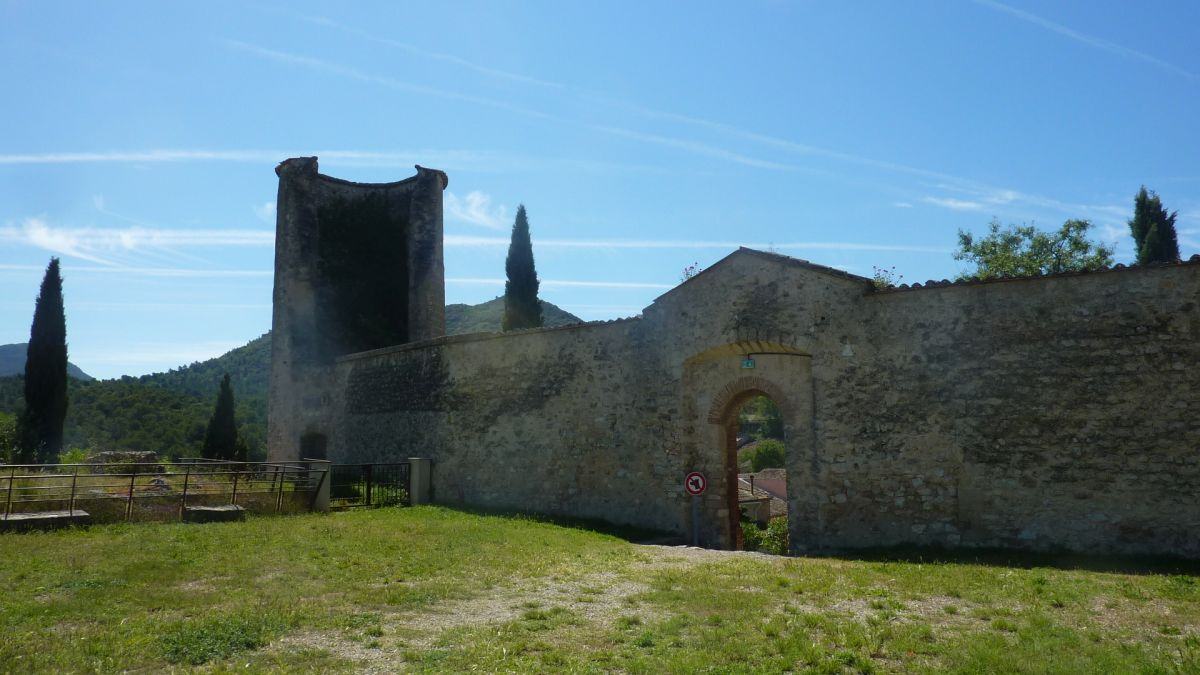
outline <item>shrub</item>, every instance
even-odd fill
[[[17,433],[16,416],[6,413],[0,412],[0,460],[7,463],[15,461],[17,438]]]
[[[749,551],[756,551],[761,549],[765,530],[759,528],[756,522],[744,519],[741,523],[743,543],[743,549]]]
[[[767,439],[759,442],[750,457],[752,471],[757,472],[767,468],[785,468],[785,447],[782,441],[771,439]]]
[[[787,516],[780,516],[770,520],[763,536],[761,549],[765,552],[780,555],[787,555],[789,548],[788,525]]]
[[[73,447],[59,454],[57,462],[61,464],[77,464],[86,463],[89,453],[86,449],[79,447]]]

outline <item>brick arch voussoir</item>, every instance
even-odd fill
[[[733,413],[731,406],[750,392],[760,392],[771,398],[784,415],[785,420],[790,418],[791,404],[783,389],[773,382],[760,376],[742,376],[726,384],[715,397],[708,413],[707,420],[713,424],[724,424]]]

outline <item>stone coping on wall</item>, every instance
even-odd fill
[[[886,288],[875,288],[872,293],[881,295],[950,287],[967,287],[1010,282],[1038,281],[1042,280],[1084,276],[1117,272],[1150,271],[1195,266],[1200,266],[1200,253],[1187,259],[1172,263],[1155,263],[1143,265],[1126,265],[1122,263],[1094,270],[1061,272],[1048,274],[1025,276],[991,278],[993,279],[931,280],[924,283],[903,284]]]
[[[450,335],[344,355],[336,358],[335,362],[351,361],[407,351],[451,344],[467,343],[514,337],[584,329],[600,328],[614,325],[641,321],[641,316],[599,321],[581,322],[559,326],[527,329],[499,332],[473,333],[457,335]]]

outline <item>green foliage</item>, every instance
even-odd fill
[[[1137,253],[1136,258],[1138,264],[1146,264],[1160,262],[1177,262],[1180,257],[1176,228],[1177,211],[1168,213],[1157,194],[1142,186],[1135,198],[1134,216],[1128,222]]]
[[[25,407],[19,422],[20,460],[28,462],[50,462],[61,450],[63,445],[64,423],[67,411],[67,354],[65,316],[59,260],[52,257],[43,279],[35,307],[25,368],[24,391]]]
[[[510,245],[506,261],[505,311],[501,328],[506,331],[541,327],[543,323],[541,307],[538,301],[539,282],[537,278],[528,222],[524,205],[519,205],[512,231]]]
[[[770,519],[766,528],[760,528],[756,522],[746,520],[742,520],[743,550],[758,551],[775,555],[788,555],[788,525],[786,515]]]
[[[786,516],[780,516],[770,520],[766,529],[761,550],[778,555],[787,555],[789,547],[788,526],[788,521]]]
[[[236,425],[234,396],[229,375],[225,374],[222,378],[214,410],[207,427],[201,453],[201,457],[223,460],[245,460],[245,446],[239,442]]]
[[[61,464],[76,464],[85,463],[89,455],[88,449],[80,447],[73,447],[59,454],[57,462]]]
[[[15,460],[17,453],[17,443],[18,439],[17,422],[17,416],[9,413],[0,412],[0,461],[7,463],[11,463]]]
[[[782,441],[775,439],[765,439],[756,443],[748,458],[753,472],[757,472],[769,468],[785,468],[785,446]]]
[[[988,279],[1032,276],[1062,272],[1095,270],[1109,266],[1113,263],[1112,248],[1089,241],[1086,235],[1092,224],[1085,220],[1067,220],[1057,232],[1050,233],[1041,231],[1032,226],[1010,226],[1002,230],[999,221],[993,220],[989,225],[989,235],[980,239],[963,230],[958,231],[959,249],[954,255],[954,259],[973,263],[977,269],[960,275],[959,279]]]
[[[766,396],[756,396],[745,404],[739,413],[739,430],[758,440],[769,438],[783,439],[783,426],[782,415],[773,400]]]
[[[158,639],[164,658],[170,663],[194,665],[200,665],[213,660],[223,659],[238,653],[263,647],[285,630],[288,622],[275,615],[256,612],[247,612],[230,616],[204,617],[189,620],[172,625],[165,629]]]

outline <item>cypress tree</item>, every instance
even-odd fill
[[[20,457],[22,461],[52,462],[62,450],[64,424],[67,408],[67,354],[65,316],[59,258],[51,258],[43,279],[35,307],[25,368],[24,390],[25,408],[19,422]]]
[[[501,328],[506,331],[511,330],[542,327],[543,323],[542,310],[538,297],[539,282],[537,278],[527,217],[525,207],[521,204],[518,208],[512,231],[510,245],[506,260],[505,309]]]
[[[229,374],[225,373],[221,382],[213,414],[208,424],[201,454],[203,458],[222,460],[236,460],[242,454],[236,427],[234,397]]]
[[[1175,225],[1178,211],[1168,213],[1157,194],[1142,186],[1135,198],[1134,216],[1128,222],[1135,243],[1137,264],[1144,264],[1162,262],[1175,262],[1179,260],[1179,249]]]

